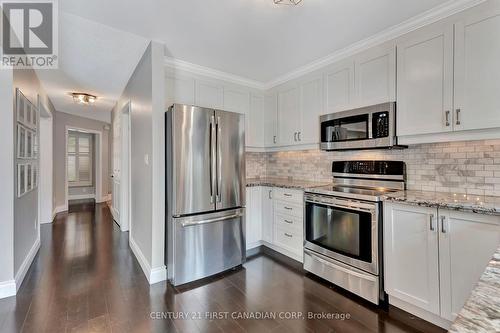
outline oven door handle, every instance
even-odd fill
[[[335,207],[349,209],[358,211],[362,211],[371,213],[375,213],[377,209],[373,208],[368,208],[346,205],[338,203],[326,202],[321,201],[307,200],[306,198],[305,202],[307,203],[316,204],[321,204],[325,205],[329,207]]]

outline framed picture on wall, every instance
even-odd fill
[[[17,167],[17,177],[18,193],[18,197],[19,197],[23,196],[26,192],[26,165],[24,164],[18,164]]]
[[[22,124],[25,123],[25,111],[24,98],[23,100],[22,95],[19,90],[20,89],[16,89],[16,101],[17,121]]]
[[[33,189],[32,174],[32,164],[26,164],[26,171],[25,169],[26,177],[26,191],[24,192],[28,192],[32,190]]]
[[[26,158],[26,130],[23,126],[18,124],[17,127],[17,157],[21,159]]]
[[[33,148],[32,149],[32,157],[36,159],[37,157],[38,159],[38,149],[39,151],[38,143],[38,137],[37,132],[33,132],[32,135]]]
[[[37,164],[33,164],[32,167],[32,177],[33,189],[36,189],[38,186],[38,166]]]
[[[26,130],[26,146],[25,151],[26,149],[25,157],[28,158],[32,158],[33,146],[33,132],[29,130]]]

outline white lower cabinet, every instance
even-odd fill
[[[246,224],[246,246],[247,250],[254,248],[263,244],[270,247],[275,250],[296,260],[302,261],[303,249],[303,191],[299,190],[292,190],[270,187],[247,187]]]
[[[384,286],[389,298],[390,303],[445,328],[455,319],[500,243],[500,217],[461,212],[434,208],[420,207],[402,204],[386,203],[384,207]]]

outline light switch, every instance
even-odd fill
[[[150,155],[146,154],[144,156],[144,161],[145,165],[149,165],[149,156]]]

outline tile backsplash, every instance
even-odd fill
[[[469,141],[413,145],[403,150],[375,150],[326,152],[318,150],[260,153],[247,153],[247,177],[275,177],[284,178],[291,177],[295,179],[318,181],[331,181],[331,162],[337,160],[400,160],[406,162],[407,168],[407,184],[409,189],[416,190],[462,193],[481,195],[493,195],[500,196],[500,140],[483,140],[481,141]]]

